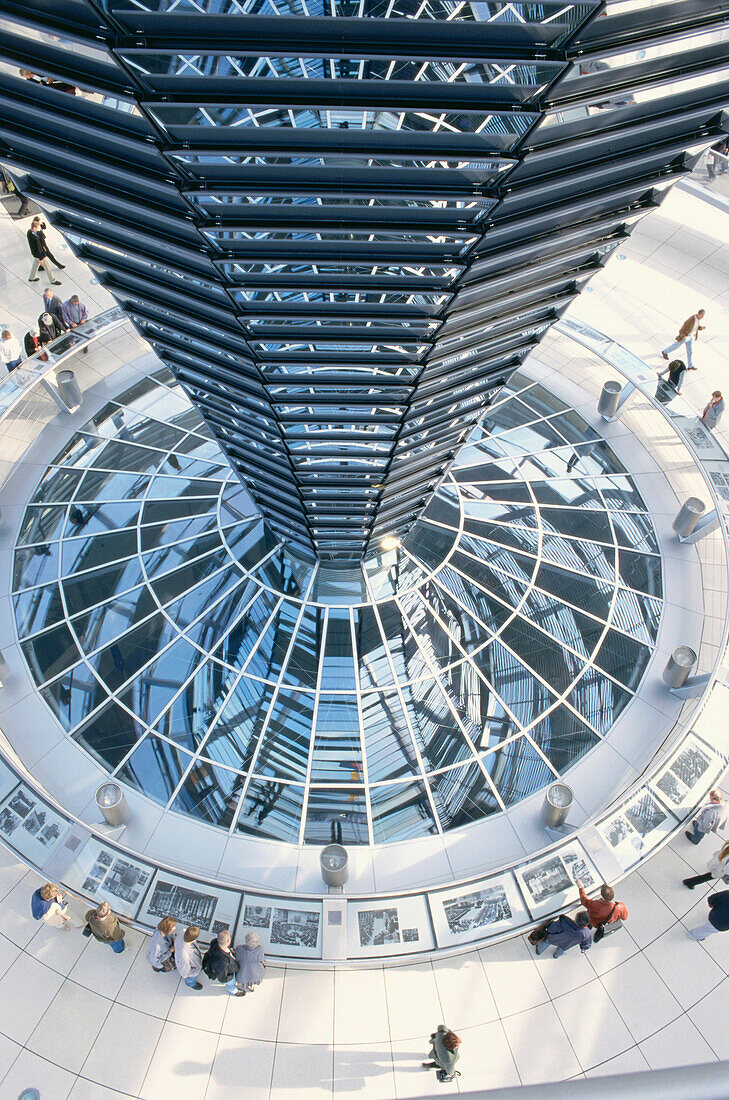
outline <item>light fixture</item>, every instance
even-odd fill
[[[388,551],[394,550],[400,547],[400,540],[397,536],[391,535],[386,535],[380,541],[380,545],[383,550]]]

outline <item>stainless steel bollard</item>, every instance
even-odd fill
[[[345,848],[341,845],[334,843],[325,846],[320,854],[320,866],[322,877],[326,885],[330,887],[343,887],[348,878],[348,855]]]
[[[606,418],[614,416],[618,409],[622,386],[620,382],[612,380],[605,383],[602,390],[599,400],[597,410],[600,415]]]
[[[64,403],[67,407],[69,411],[76,411],[82,405],[82,396],[80,388],[73,371],[69,370],[63,370],[58,372],[56,379],[59,393]]]
[[[108,781],[99,786],[95,794],[95,801],[107,824],[114,827],[123,825],[129,820],[129,808],[123,791],[119,784],[113,781]]]
[[[542,809],[542,822],[545,827],[555,829],[564,824],[574,801],[573,790],[567,785],[557,781],[549,787],[546,793]]]
[[[695,497],[690,497],[683,504],[672,525],[674,532],[681,538],[685,538],[691,535],[705,511],[705,505],[703,501]]]
[[[687,646],[679,646],[672,653],[663,671],[662,678],[669,688],[681,688],[686,682],[697,661],[697,655],[694,650]]]

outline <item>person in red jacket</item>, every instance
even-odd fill
[[[604,882],[600,888],[600,898],[590,899],[585,892],[582,881],[578,879],[577,883],[580,899],[590,918],[590,927],[594,929],[601,925],[613,925],[612,929],[605,926],[604,935],[617,930],[620,925],[617,923],[628,919],[628,908],[621,902],[615,902],[613,889]]]

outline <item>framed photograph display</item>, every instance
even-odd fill
[[[645,787],[639,791],[620,808],[596,827],[598,832],[622,868],[628,869],[657,845],[676,825],[676,819],[655,796],[649,788]]]
[[[515,874],[522,890],[532,917],[539,917],[577,901],[576,881],[580,879],[588,892],[603,880],[581,844],[575,840],[537,861],[515,869]]]
[[[201,939],[207,942],[223,930],[234,930],[241,894],[170,874],[164,871],[158,871],[148,892],[138,919],[154,927],[165,916],[170,915],[183,925],[197,925],[201,930]]]
[[[375,957],[413,953],[431,949],[435,946],[425,895],[388,899],[374,899],[367,901],[350,901],[347,906],[348,956],[352,958]]]
[[[70,826],[70,822],[43,801],[24,784],[20,783],[17,787],[4,797],[0,803],[0,837],[21,855],[38,866],[45,864],[51,853],[61,841]]]
[[[694,734],[690,732],[677,748],[662,771],[655,776],[650,785],[661,800],[681,819],[695,807],[705,796],[708,801],[708,792],[718,779],[726,765],[722,757]]]
[[[438,947],[447,946],[479,940],[529,922],[530,917],[511,873],[507,872],[468,886],[429,892],[429,900]]]
[[[135,916],[154,872],[153,867],[104,844],[96,838],[91,838],[83,847],[63,877],[64,883],[72,890],[76,890],[97,902],[108,901],[114,911],[123,916]]]
[[[0,799],[3,799],[19,784],[20,780],[13,770],[0,757]]]
[[[235,936],[236,942],[241,941],[247,931],[255,931],[259,934],[264,950],[274,955],[289,957],[322,958],[322,903],[283,899],[245,893]]]

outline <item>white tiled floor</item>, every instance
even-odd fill
[[[729,987],[729,934],[697,944],[686,938],[686,927],[706,918],[705,899],[672,882],[671,887],[684,892],[689,915],[684,922],[668,910],[650,884],[651,864],[622,883],[619,894],[634,906],[628,926],[584,955],[573,952],[556,961],[549,952],[537,959],[523,938],[449,959],[382,969],[301,970],[272,966],[256,995],[230,999],[218,985],[193,993],[173,975],[153,975],[145,960],[142,937],[136,934],[121,957],[85,939],[77,962],[69,966],[70,948],[82,940],[78,929],[66,934],[33,924],[21,950],[1,934],[6,921],[15,934],[38,880],[0,846],[0,984],[0,1098],[11,1100],[25,1087],[39,1087],[43,1099],[102,1100],[120,1096],[154,1100],[217,1100],[239,1089],[253,1100],[335,1097],[356,1093],[369,1100],[437,1095],[443,1090],[419,1066],[427,1053],[429,1032],[444,1019],[463,1039],[460,1088],[496,1087],[729,1058],[724,1016]],[[632,933],[645,940],[651,912],[659,913],[658,932],[640,948]],[[681,869],[684,838],[679,835],[670,852]],[[665,884],[666,857],[657,882]]]
[[[272,967],[257,994],[234,1000],[210,984],[193,994],[173,975],[152,975],[144,959],[143,937],[131,932],[127,951],[119,957],[75,931],[66,934],[39,927],[29,917],[29,897],[38,880],[0,848],[0,1099],[14,1100],[23,1088],[36,1086],[44,1100],[107,1100],[130,1097],[152,1100],[213,1100],[239,1092],[253,1100],[360,1095],[367,1100],[443,1094],[443,1089],[419,1065],[427,1053],[428,1035],[442,1019],[463,1035],[460,1088],[493,1087],[729,1058],[725,1019],[729,985],[729,935],[712,937],[700,944],[688,941],[685,929],[705,919],[707,887],[688,893],[680,880],[712,854],[709,842],[696,850],[681,836],[619,887],[632,913],[626,928],[582,956],[573,952],[562,959],[535,956],[523,939],[437,962],[367,970],[312,971]],[[572,315],[593,323],[660,368],[660,349],[688,313],[705,304],[708,328],[696,352],[698,371],[686,380],[685,395],[698,406],[725,377],[729,339],[728,292],[729,217],[713,209],[709,220],[695,200],[677,190],[658,213],[641,226],[573,307]],[[22,263],[5,282],[2,315],[20,335],[35,316],[37,297]],[[62,293],[73,288],[98,309],[110,302],[71,257]]]

